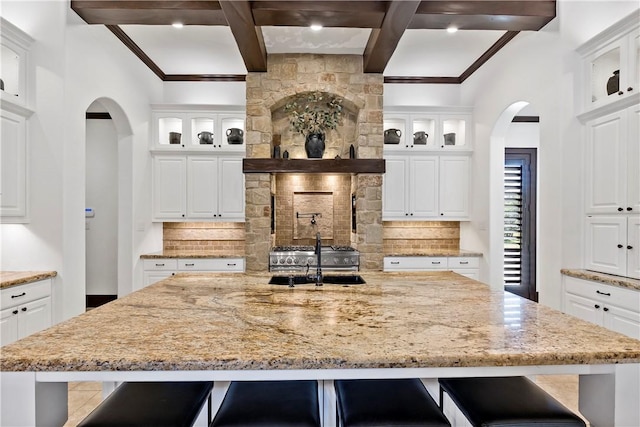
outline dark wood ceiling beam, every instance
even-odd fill
[[[246,82],[246,75],[228,74],[166,74],[163,80],[170,82],[202,82],[206,81],[211,82]]]
[[[260,1],[252,3],[253,15],[256,25],[261,26],[309,26],[313,24],[319,24],[328,27],[373,28],[380,28],[386,12],[386,2],[375,1]]]
[[[180,22],[186,25],[228,25],[218,1],[190,0],[175,1],[171,0],[123,1],[80,0],[71,0],[71,7],[86,23],[93,24],[118,25],[136,24],[145,25],[169,25],[175,22]]]
[[[381,28],[372,30],[363,55],[363,69],[365,73],[382,73],[396,48],[399,41],[414,15],[421,1],[396,0],[389,2],[389,6],[382,24]]]
[[[501,37],[471,65],[459,76],[460,82],[461,84],[463,82],[485,63],[501,49],[520,32],[516,31],[508,31]]]
[[[443,29],[453,24],[460,29],[475,30],[503,30],[510,31],[539,30],[556,16],[556,0],[489,0],[485,1],[469,0],[454,0],[450,1],[422,1],[416,12],[416,15],[409,26],[410,29]]]
[[[261,29],[255,25],[251,9],[251,5],[249,1],[229,0],[221,0],[220,5],[224,13],[230,28],[235,39],[248,72],[266,72],[267,68],[267,56]]]
[[[116,25],[106,25],[107,28],[128,48],[152,71],[161,79],[164,80],[165,74],[155,62],[125,33],[121,28]]]

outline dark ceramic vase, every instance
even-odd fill
[[[321,133],[314,133],[306,135],[305,146],[305,150],[308,158],[322,158],[325,148],[325,134]]]
[[[613,72],[613,76],[612,76],[608,79],[606,89],[607,87],[607,94],[610,95],[615,93],[619,91],[619,70],[617,70]]]

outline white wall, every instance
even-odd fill
[[[85,219],[86,251],[86,295],[117,295],[118,289],[118,173],[118,140],[115,126],[110,119],[88,119],[86,125],[86,207],[93,208],[94,216]]]
[[[54,321],[59,321],[85,311],[85,218],[85,111],[94,100],[105,96],[120,106],[132,131],[130,135],[118,135],[119,139],[127,143],[129,170],[128,176],[119,176],[129,190],[130,229],[125,231],[131,236],[128,251],[129,275],[123,279],[131,286],[134,265],[138,270],[139,254],[158,245],[155,227],[150,222],[150,159],[147,140],[150,113],[149,104],[162,101],[162,83],[152,72],[103,26],[88,26],[71,10],[67,1],[22,1],[2,0],[2,16],[36,39],[31,54],[31,80],[33,84],[30,105],[36,112],[28,122],[28,135],[30,143],[30,178],[31,222],[25,225],[2,225],[2,270],[56,270],[59,274],[54,284]]]
[[[558,17],[539,32],[520,34],[463,84],[461,90],[461,103],[474,105],[475,135],[475,149],[473,159],[472,222],[464,225],[462,247],[484,251],[483,281],[489,281],[489,263],[502,253],[488,254],[491,236],[502,231],[488,228],[493,210],[489,203],[492,156],[491,137],[496,120],[507,107],[518,101],[527,101],[540,116],[539,181],[539,195],[538,286],[542,303],[559,308],[561,301],[560,285],[561,281],[560,268],[580,265],[582,241],[581,222],[582,212],[580,127],[575,119],[577,94],[581,89],[579,78],[579,59],[574,50],[578,45],[636,9],[638,2],[586,1],[558,0]],[[494,280],[491,286],[499,290],[502,285]]]
[[[455,106],[460,105],[460,85],[450,84],[395,84],[384,84],[384,96],[383,98],[384,108],[400,106]]]

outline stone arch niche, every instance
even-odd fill
[[[349,147],[353,143],[359,159],[381,159],[383,151],[383,74],[365,74],[362,70],[362,55],[273,54],[267,57],[267,73],[249,73],[246,80],[247,112],[245,137],[247,158],[271,158],[274,135],[280,135],[281,151],[288,150],[291,158],[306,158],[304,147],[304,136],[291,131],[284,107],[289,101],[300,94],[317,91],[343,99],[344,114],[342,125],[327,134],[324,159],[333,159],[337,155],[348,159]],[[356,220],[358,225],[356,233],[338,234],[333,243],[354,245],[361,253],[361,270],[382,270],[382,174],[358,174],[336,180],[341,183],[334,191],[334,221],[350,221],[350,202],[346,213],[335,207],[343,205],[344,192],[349,200],[352,194],[356,196]],[[286,186],[281,183],[288,178],[282,174],[277,177],[267,173],[252,173],[245,175],[246,214],[245,231],[246,267],[248,271],[265,271],[268,267],[268,255],[270,248],[278,238],[271,234],[271,196],[290,198],[288,194],[277,194]],[[326,192],[331,190],[324,173],[305,177],[314,186],[308,190],[297,187],[295,191]],[[279,224],[286,223],[291,215],[289,210]],[[276,207],[276,212],[279,216],[281,207]]]
[[[326,147],[323,157],[331,159],[337,156],[348,158],[350,145],[358,146],[357,126],[360,108],[352,101],[337,94],[320,91],[324,99],[338,98],[342,100],[343,110],[342,121],[336,129],[327,131],[325,142]],[[300,96],[305,96],[313,92],[307,91],[294,94],[280,100],[270,107],[271,113],[272,135],[280,135],[281,151],[287,150],[291,158],[306,158],[306,153],[304,148],[305,136],[292,130],[290,126],[289,116],[285,111],[285,106]]]

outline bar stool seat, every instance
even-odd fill
[[[338,414],[342,427],[411,426],[450,426],[449,422],[419,379],[369,379],[365,380],[338,380],[334,381],[337,399]]]
[[[488,378],[462,378],[440,379],[441,393],[441,405],[443,401],[443,392],[447,393],[451,399],[473,426],[492,427],[502,426],[519,427],[586,426],[583,420],[530,380],[524,377],[490,377]]]
[[[191,427],[195,422],[203,407],[211,394],[213,386],[213,382],[124,382],[102,402],[80,423],[77,427],[115,427],[142,426]]]
[[[209,427],[320,427],[320,417],[317,380],[310,381],[258,381],[232,382],[219,409]]]

